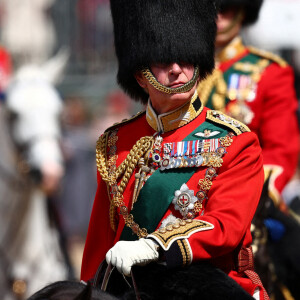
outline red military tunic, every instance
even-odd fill
[[[246,124],[251,130],[257,134],[262,148],[265,172],[266,178],[272,169],[269,192],[272,199],[278,204],[281,200],[280,195],[284,187],[294,174],[298,159],[298,129],[296,111],[298,105],[294,87],[294,76],[292,68],[284,61],[273,54],[250,47],[245,47],[242,43],[240,38],[236,38],[217,55],[217,67],[213,75],[199,85],[198,92],[204,105],[210,108],[220,110]]]
[[[263,183],[263,174],[261,150],[256,135],[248,131],[247,127],[240,123],[219,113],[204,108],[196,94],[191,101],[173,112],[157,116],[149,103],[146,113],[142,113],[130,120],[107,130],[106,145],[98,144],[97,149],[106,151],[106,168],[101,163],[101,157],[97,155],[98,175],[98,187],[92,213],[83,257],[81,279],[86,281],[94,276],[98,266],[105,257],[106,252],[120,239],[136,239],[132,232],[137,232],[137,224],[146,229],[150,237],[156,240],[165,251],[166,262],[168,266],[188,265],[194,261],[208,260],[224,271],[252,295],[257,288],[262,289],[260,283],[251,281],[242,270],[236,267],[235,263],[240,247],[249,249],[252,241],[250,225],[258,203]],[[111,199],[115,192],[113,184],[107,188],[109,174],[115,174],[128,155],[134,156],[134,145],[144,137],[151,137],[160,131],[162,152],[158,153],[164,162],[170,156],[170,169],[161,167],[166,163],[157,163],[155,171],[146,181],[132,210],[133,219],[125,226],[124,207],[131,209],[135,183],[135,175],[139,167],[134,168],[123,193],[123,202],[115,211],[111,209]],[[203,191],[206,197],[200,197],[202,205],[191,218],[179,225],[168,221],[183,217],[184,211],[176,209],[174,198],[180,199],[185,202],[183,189],[185,184],[193,198]],[[196,155],[196,147],[206,161],[195,166],[191,158]],[[220,149],[224,155],[215,155]],[[144,146],[141,141],[140,150]],[[117,181],[119,185],[121,176]],[[104,169],[109,170],[105,174]]]

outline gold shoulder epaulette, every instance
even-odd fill
[[[216,123],[219,124],[223,125],[233,130],[236,135],[239,135],[245,132],[250,132],[250,130],[246,125],[239,121],[235,119],[230,117],[219,111],[215,110],[208,110],[207,112],[206,119],[207,119]]]
[[[270,60],[275,62],[281,66],[282,67],[287,67],[288,65],[288,63],[283,59],[279,56],[271,52],[260,49],[250,46],[248,48],[250,52],[254,54]]]
[[[105,132],[111,131],[112,130],[121,125],[128,123],[132,121],[144,113],[146,112],[144,111],[140,111],[142,112],[138,112],[135,116],[134,114],[131,118],[125,119],[124,119],[120,122],[114,124],[106,129]]]

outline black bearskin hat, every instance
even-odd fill
[[[219,0],[219,6],[221,10],[223,10],[229,7],[234,6],[238,6],[244,8],[244,12],[245,14],[244,19],[242,24],[245,25],[243,26],[252,24],[257,20],[261,6],[263,2],[263,0]]]
[[[217,12],[214,0],[110,0],[112,16],[114,25],[115,47],[119,65],[117,79],[122,88],[134,99],[146,103],[148,96],[138,84],[134,76],[135,72],[144,68],[150,67],[151,63],[160,63],[183,62],[199,66],[200,74],[202,78],[212,71],[214,67],[214,45],[216,30],[216,25],[215,21]]]

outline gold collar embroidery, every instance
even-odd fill
[[[146,111],[146,118],[148,123],[156,132],[160,132],[164,133],[178,128],[183,126],[187,124],[193,120],[201,113],[203,109],[203,105],[198,97],[197,91],[191,99],[191,100],[179,108],[173,111],[159,115],[156,114],[149,99]]]
[[[224,62],[233,58],[245,51],[245,47],[240,36],[239,36],[235,38],[229,43],[229,44],[216,55],[216,61],[220,63]]]

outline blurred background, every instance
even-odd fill
[[[262,49],[276,53],[285,59],[288,63],[294,67],[296,79],[295,84],[298,100],[300,96],[300,84],[299,80],[300,66],[300,38],[298,30],[300,23],[299,15],[300,9],[300,0],[264,0],[260,13],[258,21],[253,25],[245,29],[243,36],[247,44],[251,44]]]
[[[3,299],[22,299],[49,282],[62,279],[79,278],[81,258],[96,186],[95,145],[98,137],[107,127],[128,117],[143,109],[141,105],[131,101],[119,88],[116,82],[117,65],[113,43],[113,31],[108,0],[0,0],[0,137],[1,141],[0,154],[0,294],[5,295]],[[300,99],[300,36],[298,31],[300,27],[300,0],[265,0],[258,22],[243,33],[246,44],[250,44],[279,54],[293,66],[295,71],[295,88]],[[13,286],[13,293],[8,292],[9,286]]]

